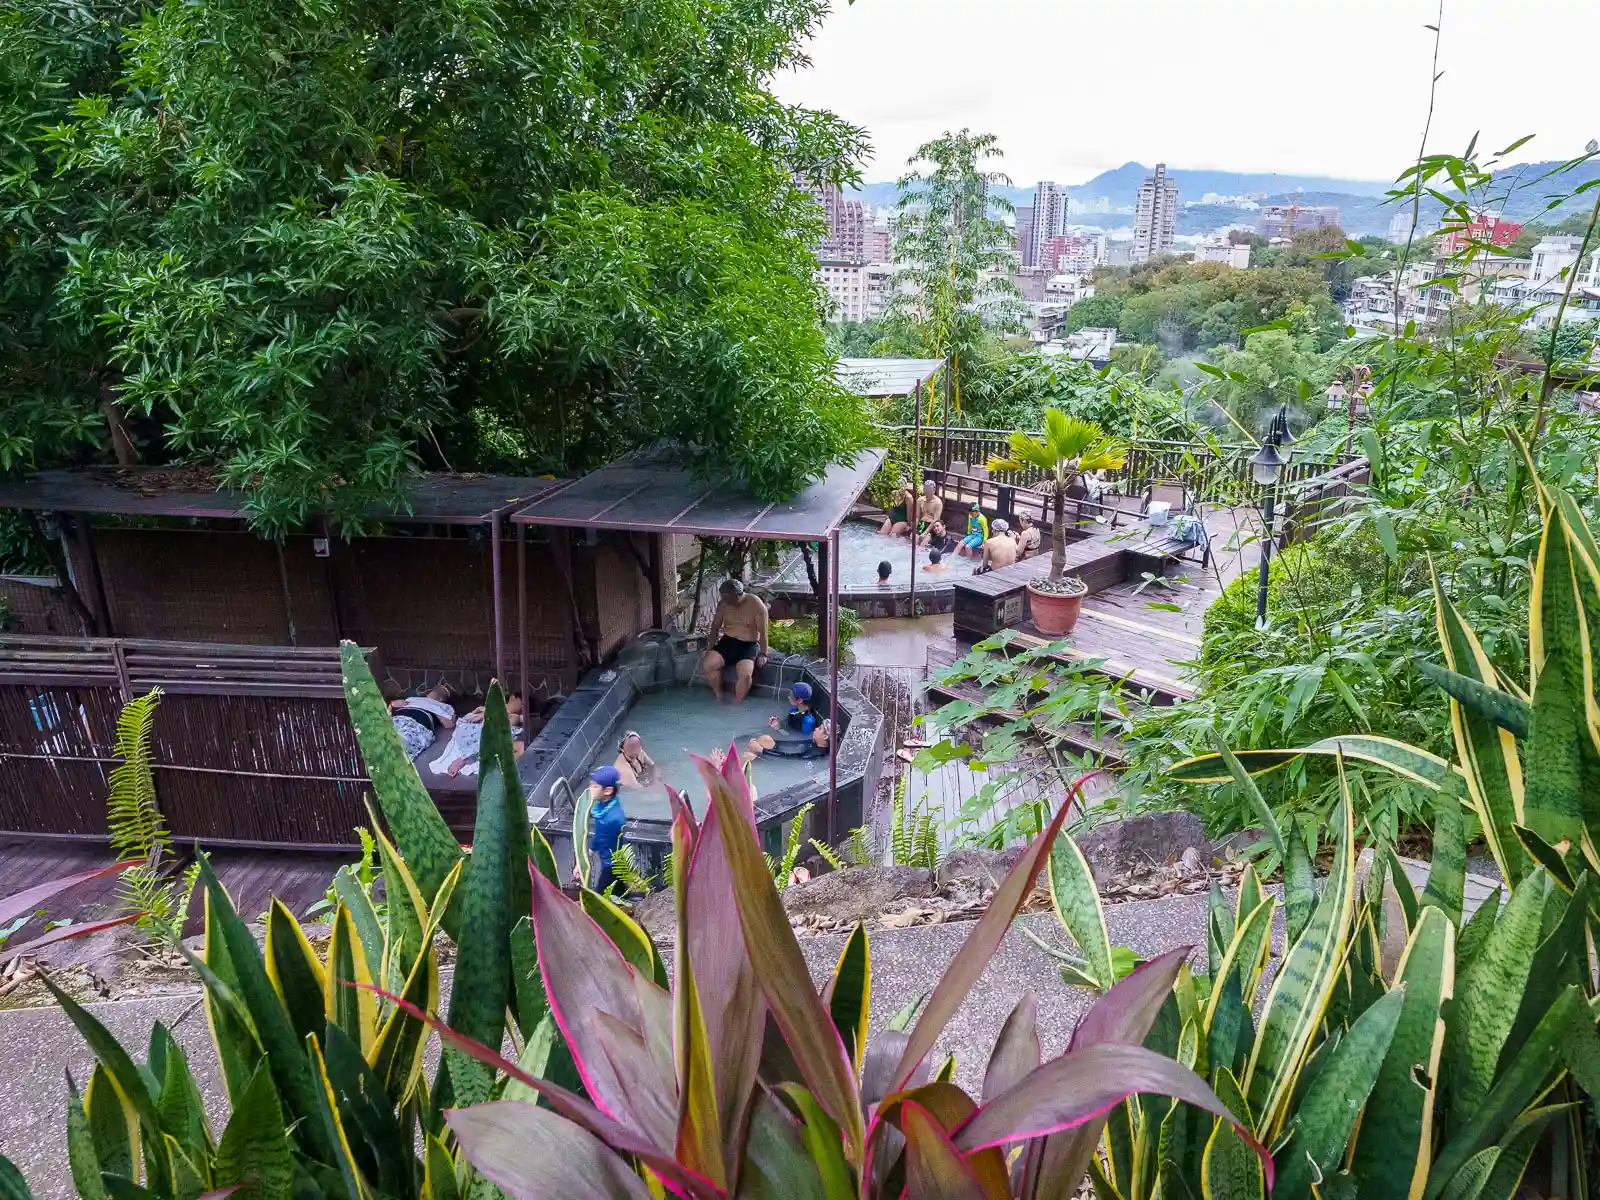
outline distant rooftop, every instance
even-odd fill
[[[943,366],[943,360],[934,359],[889,357],[885,358],[844,358],[839,360],[835,375],[840,384],[858,396],[871,397],[905,396],[924,386]]]
[[[0,508],[142,517],[245,519],[248,515],[245,493],[217,487],[211,471],[192,467],[130,469],[96,468],[45,471],[20,479],[0,479]],[[448,524],[478,524],[539,497],[564,482],[553,478],[459,473],[429,473],[406,482],[404,503],[371,512],[369,518]]]
[[[843,521],[884,459],[883,449],[862,450],[851,462],[836,463],[789,501],[769,503],[754,499],[736,483],[696,479],[669,450],[637,450],[543,497],[512,515],[514,523],[708,536],[730,536],[802,541],[822,541]]]

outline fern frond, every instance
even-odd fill
[[[850,865],[865,866],[878,865],[881,855],[870,832],[866,826],[859,826],[852,830],[847,836],[843,846],[843,856]]]
[[[839,853],[816,838],[810,838],[810,844],[823,859],[835,870],[845,869],[848,865],[845,859]],[[852,837],[861,832],[859,828],[851,833]]]
[[[784,857],[780,864],[775,864],[775,881],[779,890],[786,888],[794,870],[802,843],[802,833],[806,818],[813,805],[808,802],[798,810],[788,827]]]
[[[122,761],[111,770],[107,814],[112,850],[120,859],[143,858],[147,869],[157,869],[156,859],[170,847],[170,837],[157,808],[154,782],[152,733],[155,709],[162,693],[157,688],[125,704],[118,718],[113,754]]]
[[[613,854],[612,869],[617,880],[622,883],[627,890],[636,894],[643,895],[651,891],[656,877],[647,875],[640,867],[633,845],[623,842]]]

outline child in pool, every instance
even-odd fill
[[[989,525],[986,516],[975,506],[968,511],[966,533],[957,548],[958,556],[969,557],[981,554],[983,543],[989,539]]]

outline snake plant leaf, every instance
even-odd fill
[[[157,1099],[157,1109],[160,1126],[163,1132],[174,1137],[185,1153],[202,1162],[209,1158],[212,1148],[210,1135],[206,1125],[204,1103],[189,1066],[186,1054],[166,1030],[158,1024],[152,1035],[158,1032],[165,1045],[161,1063],[161,1086]]]
[[[230,1104],[237,1105],[239,1097],[253,1076],[263,1054],[242,1001],[237,994],[237,979],[219,925],[220,910],[207,891],[202,897],[205,931],[203,958],[198,958],[180,942],[180,950],[205,985],[204,1008],[213,1045],[216,1050]]]
[[[11,1161],[0,1154],[0,1200],[34,1200],[24,1177]],[[87,1192],[80,1189],[79,1194],[81,1200],[98,1200],[104,1192]]]
[[[398,1108],[411,1096],[421,1077],[427,1027],[403,1004],[390,1010],[374,1039],[368,1060],[393,1104]],[[408,1005],[426,1012],[434,1012],[438,1003],[438,976],[436,955],[431,949],[418,956],[401,994]],[[357,985],[355,989],[373,994],[374,990],[369,983]]]
[[[1444,1005],[1454,996],[1455,966],[1455,925],[1440,908],[1430,906],[1421,913],[1396,970],[1396,987],[1404,987],[1404,1002],[1390,1047],[1364,1111],[1350,1169],[1360,1186],[1361,1194],[1374,1200],[1406,1200],[1423,1188],[1432,1154],[1435,1100],[1445,1036]]]
[[[238,1186],[241,1200],[289,1200],[294,1174],[291,1147],[283,1113],[269,1067],[263,1062],[234,1100],[233,1110],[219,1142],[213,1166],[214,1182],[219,1187]]]
[[[746,954],[769,1009],[813,1097],[841,1127],[848,1160],[860,1165],[864,1152],[865,1134],[854,1068],[822,999],[810,985],[808,969],[759,847],[752,813],[738,791],[708,760],[695,759],[707,788],[726,860]],[[897,1070],[892,1088],[906,1077]],[[701,844],[709,835],[705,827],[700,830]],[[737,769],[737,753],[728,756]]]
[[[1334,818],[1338,831],[1332,867],[1319,902],[1302,935],[1294,942],[1267,996],[1265,1010],[1243,1083],[1259,1131],[1270,1137],[1282,1130],[1294,1081],[1316,1030],[1320,1026],[1342,964],[1350,936],[1355,894],[1355,863],[1352,806],[1342,759],[1338,760],[1342,798]]]
[[[1514,884],[1524,875],[1527,863],[1514,838],[1511,827],[1524,820],[1524,778],[1515,735],[1477,709],[1468,707],[1452,696],[1450,707],[1454,743],[1468,787],[1468,793],[1492,854],[1506,878]],[[1501,691],[1496,668],[1473,631],[1446,595],[1434,570],[1433,585],[1437,631],[1447,669],[1492,690]]]
[[[374,981],[382,979],[383,965],[382,960],[385,940],[382,926],[370,897],[348,868],[344,867],[334,874],[333,885],[338,901],[349,911],[365,961],[366,974]]]
[[[140,1120],[138,1112],[116,1084],[104,1065],[97,1063],[93,1069],[83,1100],[91,1141],[102,1172],[133,1179],[140,1148]],[[159,1138],[159,1132],[153,1128],[146,1131],[149,1137]]]
[[[1283,884],[1287,940],[1291,945],[1297,941],[1311,919],[1316,905],[1316,898],[1310,854],[1298,823],[1291,821],[1284,861],[1284,880]]]
[[[486,760],[482,763],[472,850],[452,905],[459,921],[456,965],[447,1020],[462,1035],[487,1045],[501,1044],[506,1010],[511,1001],[510,933],[513,925],[510,880],[514,870],[527,880],[526,832],[519,834],[508,827],[506,793],[508,782],[498,761]],[[451,1055],[450,1068],[456,1102],[463,1105],[487,1101],[494,1077],[477,1063]]]
[[[1574,1110],[1574,1104],[1549,1104],[1528,1110],[1514,1122],[1511,1130],[1496,1148],[1499,1152],[1491,1172],[1477,1195],[1477,1200],[1514,1200],[1533,1154],[1546,1128],[1554,1119],[1568,1117]]]
[[[1519,820],[1551,845],[1565,841],[1576,846],[1584,828],[1582,796],[1595,794],[1600,783],[1600,758],[1590,734],[1589,716],[1594,705],[1592,685],[1595,675],[1591,647],[1579,590],[1579,576],[1565,520],[1553,514],[1545,525],[1533,577],[1529,613],[1529,656],[1532,685],[1532,714],[1524,759],[1527,771],[1523,811]]]
[[[921,1105],[906,1100],[900,1107],[900,1121],[906,1141],[906,1172],[907,1194],[930,1200],[989,1200],[976,1174],[953,1144],[949,1135]]]
[[[586,884],[598,881],[590,858],[589,849],[593,796],[588,788],[584,787],[579,792],[574,801],[571,837],[579,879]],[[552,883],[560,887],[560,880],[551,879]]]
[[[197,858],[202,882],[212,903],[216,924],[237,981],[238,996],[244,1004],[289,1119],[293,1121],[294,1136],[312,1158],[333,1163],[335,1150],[318,1115],[322,1103],[303,1049],[269,979],[262,954],[246,924],[239,917],[205,854]]]
[[[932,1048],[951,1018],[955,1015],[1004,938],[1018,911],[1031,893],[1040,870],[1051,853],[1069,811],[1073,808],[1088,776],[1079,777],[1042,834],[1028,848],[991,897],[990,904],[940,978],[910,1036],[895,1073],[902,1085]]]
[[[371,1182],[378,1195],[404,1195],[413,1185],[413,1134],[398,1120],[396,1108],[389,1102],[383,1082],[374,1073],[363,1056],[358,1043],[335,1024],[327,1027],[322,1063],[342,1128],[346,1132],[350,1152],[363,1178]]]
[[[610,938],[626,960],[647,977],[654,978],[657,972],[655,947],[648,935],[619,904],[609,898],[587,888],[580,888],[579,899],[581,908]]]
[[[1235,912],[1235,921],[1253,911],[1264,897],[1264,892],[1260,881],[1260,877],[1253,863],[1246,863],[1240,877],[1236,899]]]
[[[173,1200],[199,1200],[209,1193],[206,1177],[206,1168],[203,1162],[195,1162],[170,1134],[162,1134],[163,1146]]]
[[[345,640],[341,644],[341,661],[345,696],[357,742],[386,825],[423,894],[434,895],[441,881],[462,855],[461,848],[428,793],[393,727],[393,718],[358,644]],[[454,935],[454,922],[445,927]]]
[[[1396,988],[1376,1001],[1352,1023],[1331,1058],[1305,1092],[1288,1127],[1289,1139],[1276,1155],[1281,1173],[1273,1195],[1288,1200],[1310,1200],[1313,1184],[1332,1174],[1342,1158],[1359,1114],[1377,1080],[1401,1016],[1406,993]]]
[[[1042,1049],[1037,1026],[1038,1000],[1030,988],[1025,990],[1002,1026],[993,1051],[987,1063],[982,1088],[982,1100],[986,1103],[1013,1087],[1024,1077],[1039,1066],[1042,1059]]]
[[[558,877],[558,868],[554,852],[543,832],[536,825],[530,828],[530,856],[534,867],[550,881],[560,887],[561,881]]]
[[[102,1179],[102,1170],[83,1100],[69,1071],[65,1072],[68,1091],[67,1147],[69,1168],[79,1200],[105,1200],[106,1194]]]
[[[1347,759],[1382,767],[1421,786],[1436,790],[1452,767],[1447,761],[1429,752],[1393,739],[1366,735],[1347,735],[1325,739],[1307,746],[1292,749],[1248,750],[1236,751],[1234,756],[1251,777],[1278,769],[1305,755],[1332,757],[1342,755]],[[1217,753],[1186,759],[1169,767],[1166,775],[1181,782],[1198,783],[1228,783],[1234,780]]]
[[[1459,1170],[1441,1195],[1440,1200],[1479,1200],[1501,1154],[1501,1148],[1497,1145],[1486,1148],[1475,1155]]]
[[[1520,697],[1481,680],[1455,671],[1426,660],[1419,660],[1415,665],[1429,679],[1470,712],[1516,738],[1527,738],[1531,717],[1531,705]]]
[[[267,915],[264,954],[267,975],[299,1039],[311,1034],[320,1034],[325,1024],[327,981],[323,966],[298,923],[286,907],[275,896],[271,901]]]
[[[153,1133],[159,1129],[159,1117],[149,1082],[123,1047],[98,1019],[63,990],[44,972],[40,971],[39,978],[83,1038],[110,1080],[115,1082],[117,1093],[124,1103],[131,1105],[144,1129]]]
[[[1482,951],[1466,971],[1455,1004],[1457,1038],[1452,1048],[1451,1125],[1453,1129],[1481,1106],[1495,1079],[1497,1064],[1511,1032],[1525,990],[1551,891],[1548,874],[1537,870],[1516,887]]]
[[[1385,847],[1383,854],[1387,862],[1387,872],[1388,884],[1394,891],[1408,930],[1415,928],[1420,912],[1420,901],[1411,880],[1393,847]]]
[[[1235,918],[1228,908],[1218,881],[1213,878],[1208,891],[1207,914],[1207,957],[1208,975],[1216,979],[1226,950],[1233,940]]]
[[[378,1026],[376,996],[367,986],[377,981],[369,970],[369,960],[361,944],[357,925],[350,909],[341,903],[335,906],[325,975],[324,1020],[338,1025],[361,1045],[364,1053],[372,1052]]]
[[[504,808],[503,822],[507,847],[504,857],[509,885],[509,905],[512,921],[531,913],[531,887],[529,874],[532,840],[527,801],[518,775],[515,751],[504,691],[498,681],[491,681],[484,700],[484,715],[480,755],[479,804],[484,803],[484,793],[490,777],[489,764],[498,763],[503,787],[496,795]],[[474,835],[474,856],[478,847],[476,829]]]
[[[1048,878],[1051,899],[1058,919],[1077,945],[1087,965],[1083,973],[1093,980],[1096,990],[1103,992],[1111,987],[1115,980],[1111,956],[1111,946],[1093,874],[1082,852],[1070,835],[1061,834],[1049,849]]]
[[[385,887],[387,927],[387,940],[384,956],[384,984],[394,986],[409,976],[422,946],[422,930],[427,921],[428,907],[423,891],[402,855],[380,830],[374,833]]]
[[[1516,839],[1530,858],[1549,872],[1554,883],[1570,894],[1575,886],[1575,879],[1566,859],[1560,851],[1552,846],[1533,830],[1521,825],[1513,825],[1513,831]]]
[[[1237,977],[1238,985],[1233,998],[1235,1002],[1247,996],[1254,996],[1256,983],[1262,970],[1269,943],[1273,913],[1277,906],[1273,898],[1267,897],[1240,921],[1234,937],[1212,977],[1212,983],[1202,1023],[1206,1029],[1210,1027],[1224,998],[1226,981]]]
[[[502,1101],[451,1110],[445,1117],[469,1159],[481,1173],[514,1200],[651,1200],[651,1191],[629,1165],[592,1134],[556,1113],[527,1103]]]
[[[844,1197],[830,1196],[825,1189],[817,1163],[808,1151],[801,1123],[767,1091],[759,1092],[751,1115],[738,1193],[739,1200],[849,1200],[850,1192]]]
[[[433,1134],[425,1134],[422,1200],[461,1200],[460,1191],[457,1185],[455,1163],[451,1153],[442,1140]]]
[[[778,1091],[801,1118],[800,1134],[803,1145],[817,1175],[823,1194],[831,1200],[851,1200],[857,1194],[852,1179],[853,1173],[843,1155],[841,1134],[836,1122],[825,1113],[808,1091],[796,1084],[780,1084]]]
[[[827,998],[830,1014],[858,1076],[866,1044],[871,980],[870,954],[864,925],[858,922],[852,931],[841,953],[831,980]]]
[[[1219,733],[1213,731],[1212,739],[1217,748],[1219,757],[1262,828],[1271,847],[1281,861],[1286,857],[1287,851],[1283,832],[1270,806],[1266,802],[1254,780],[1227,746]]]
[[[1463,910],[1466,867],[1465,823],[1463,811],[1454,790],[1459,786],[1453,779],[1434,798],[1433,850],[1427,884],[1419,901],[1419,905],[1438,907],[1454,922],[1459,924]]]
[[[530,916],[521,918],[513,927],[510,942],[516,1020],[523,1037],[528,1039],[550,1011],[538,965],[537,950]]]
[[[1203,1200],[1256,1200],[1264,1196],[1264,1181],[1260,1161],[1228,1121],[1217,1119],[1204,1148],[1201,1164],[1201,1187]],[[1229,1068],[1219,1069],[1217,1093],[1221,1100],[1247,1123],[1250,1119],[1248,1109],[1238,1083]]]
[[[1496,1074],[1504,1071],[1510,1058],[1517,1055],[1540,1017],[1564,986],[1579,983],[1588,977],[1588,957],[1585,933],[1594,903],[1595,879],[1585,872],[1570,899],[1553,888],[1542,918],[1539,943],[1528,966],[1526,987],[1517,998],[1517,1011],[1499,1055]]]
[[[310,1119],[322,1126],[326,1140],[334,1147],[331,1163],[339,1173],[351,1200],[370,1200],[374,1193],[356,1158],[352,1141],[329,1074],[320,1044],[315,1036],[306,1038],[306,1051],[317,1093],[318,1113]]]
[[[1502,1140],[1531,1103],[1548,1088],[1551,1074],[1561,1062],[1563,1041],[1580,1034],[1593,1035],[1592,1020],[1580,989],[1569,985],[1543,1015],[1522,1049],[1483,1099],[1460,1123],[1452,1122],[1448,1138],[1436,1151],[1422,1200],[1437,1200],[1458,1171],[1479,1151]]]

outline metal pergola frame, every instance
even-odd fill
[[[836,842],[838,756],[842,733],[838,716],[839,620],[839,529],[885,458],[885,450],[870,449],[832,467],[788,502],[762,503],[729,481],[707,482],[694,476],[667,450],[637,451],[551,491],[509,515],[517,529],[519,564],[525,561],[526,529],[531,525],[669,535],[742,538],[818,543],[825,558],[820,574],[827,580],[824,601],[817,618],[828,653],[830,721],[827,841]],[[525,581],[519,589],[520,666],[524,680],[527,676],[526,599]],[[664,619],[657,599],[656,624]],[[659,597],[659,577],[652,582]]]

